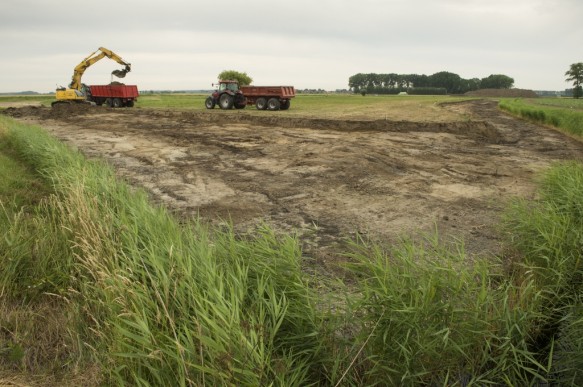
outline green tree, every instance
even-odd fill
[[[462,78],[457,74],[445,71],[441,71],[430,76],[430,87],[441,87],[446,88],[448,94],[457,94],[462,92]]]
[[[366,74],[360,73],[354,75],[349,78],[349,88],[353,90],[355,94],[356,93],[359,93],[362,89],[366,89]]]
[[[248,74],[244,72],[240,72],[233,70],[224,70],[218,75],[218,79],[221,80],[237,80],[240,86],[250,85],[253,81],[253,80]]]
[[[573,98],[579,98],[583,96],[582,83],[583,85],[583,62],[578,62],[580,63],[575,63],[570,65],[570,69],[565,73],[567,83],[573,81]]]
[[[481,80],[480,88],[485,89],[491,88],[494,89],[511,89],[514,83],[514,79],[508,76],[501,74],[492,74],[487,77]]]
[[[429,78],[427,75],[423,74],[408,74],[407,78],[409,82],[409,87],[428,87],[430,84]]]
[[[481,80],[477,78],[471,78],[473,79],[464,80],[465,84],[464,89],[467,91],[474,91],[480,89],[481,85]]]

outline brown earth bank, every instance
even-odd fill
[[[523,89],[479,89],[481,90],[472,91],[465,93],[466,96],[481,97],[506,98],[538,98],[538,96],[533,90]]]
[[[174,110],[124,109],[78,106],[67,108],[22,107],[6,109],[5,113],[22,121],[40,125],[61,140],[80,150],[89,157],[106,159],[121,177],[131,184],[145,189],[155,203],[165,205],[181,217],[199,216],[215,224],[229,218],[240,233],[266,223],[278,231],[298,234],[306,255],[322,273],[335,271],[345,249],[344,242],[359,233],[385,244],[396,242],[401,237],[438,231],[442,238],[464,240],[469,255],[487,255],[500,253],[499,218],[509,199],[516,196],[529,198],[534,195],[534,177],[557,160],[582,159],[583,144],[553,130],[516,119],[498,110],[496,102],[489,100],[475,100],[444,105],[444,109],[465,115],[468,120],[449,123],[332,120],[284,117],[268,112],[263,116],[220,114],[216,112],[187,112]]]

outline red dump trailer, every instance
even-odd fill
[[[266,109],[273,110],[287,110],[290,106],[290,99],[295,97],[295,90],[293,86],[241,86],[240,89],[247,101],[247,105],[256,105],[257,109],[262,110]]]
[[[88,100],[93,102],[98,105],[105,105],[116,108],[121,107],[133,107],[139,95],[138,89],[136,85],[112,84],[106,85],[90,85],[89,88]]]
[[[213,109],[217,103],[221,109],[232,109],[230,108],[242,109],[249,105],[255,105],[258,110],[286,110],[290,108],[291,98],[295,98],[295,90],[293,86],[239,86],[237,81],[229,80],[220,80],[218,86],[220,87],[210,95],[205,101],[205,106],[209,109]]]

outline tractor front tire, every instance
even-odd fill
[[[281,104],[281,110],[288,110],[290,108],[291,102],[289,99],[288,100],[284,100]]]
[[[214,109],[214,108],[216,104],[215,100],[211,97],[210,96],[206,98],[205,103],[205,107],[208,109]]]

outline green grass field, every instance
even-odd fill
[[[452,102],[467,99],[463,97],[435,96],[395,96],[385,95],[381,96],[369,95],[364,97],[360,95],[344,95],[331,94],[327,95],[299,95],[292,99],[290,110],[275,112],[257,111],[254,106],[248,106],[242,111],[246,114],[255,114],[259,115],[272,114],[284,116],[331,119],[364,120],[382,120],[386,119],[425,122],[445,122],[463,120],[463,116],[447,111],[438,105],[444,102]],[[192,111],[208,111],[203,104],[207,95],[174,93],[170,94],[145,94],[140,96],[134,108],[171,109],[176,109]],[[44,106],[48,106],[54,100],[52,96],[0,96],[0,108],[8,106],[21,106],[27,103],[37,102]],[[239,114],[239,110],[221,111],[217,106],[214,110],[214,114]]]
[[[40,104],[44,106],[50,106],[50,103],[54,100],[54,96],[46,95],[16,95],[12,96],[4,95],[0,97],[0,108],[10,105],[21,105],[29,103],[36,103]]]
[[[583,99],[565,98],[539,98],[535,99],[526,99],[525,102],[532,105],[537,106],[542,106],[553,107],[572,110],[578,110],[583,111]]]
[[[459,116],[439,108],[439,103],[461,100],[461,97],[435,96],[379,96],[369,95],[365,97],[358,95],[342,95],[331,94],[327,95],[299,95],[292,99],[291,108],[287,111],[280,111],[275,114],[282,116],[291,116],[315,118],[340,119],[354,119],[367,120],[384,119],[418,121],[449,121],[460,120]],[[152,108],[174,108],[201,111],[205,111],[204,102],[206,95],[189,95],[171,94],[147,95],[141,96],[135,107]],[[248,106],[243,110],[247,114],[274,114],[273,112],[257,111],[254,106]],[[224,113],[236,114],[237,110],[232,110]],[[215,111],[219,112],[221,110],[216,106]]]

